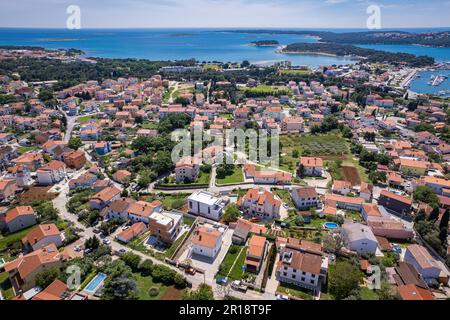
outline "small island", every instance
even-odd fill
[[[280,45],[280,44],[278,41],[274,40],[262,40],[258,41],[255,41],[250,43],[251,46],[264,47],[276,47]]]

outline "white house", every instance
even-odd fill
[[[202,216],[212,220],[219,221],[223,213],[224,208],[226,204],[225,200],[214,196],[213,194],[206,191],[197,191],[189,196],[188,201],[188,207],[189,213]]]
[[[344,244],[347,248],[360,254],[375,254],[378,244],[377,240],[370,227],[363,225],[359,223],[345,223],[342,227],[342,236]]]
[[[439,262],[435,259],[430,254],[425,247],[415,244],[407,247],[404,258],[404,261],[412,265],[423,278],[427,282],[433,279],[447,278],[447,282],[449,275],[445,268],[442,268]]]
[[[192,241],[192,254],[195,254],[214,259],[217,255],[220,250],[222,243],[223,234],[220,230],[208,227],[201,227],[195,231],[193,240]]]
[[[53,160],[46,165],[41,167],[37,171],[37,177],[39,185],[51,185],[59,182],[63,180],[66,176],[66,167],[65,163],[57,160]]]
[[[293,188],[291,193],[293,201],[298,209],[305,209],[316,208],[320,206],[320,198],[316,191],[314,187],[300,187],[298,188]]]

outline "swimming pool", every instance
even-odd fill
[[[325,222],[323,226],[328,229],[337,229],[339,227],[337,223],[331,222]]]
[[[106,279],[107,275],[103,273],[99,273],[92,279],[84,289],[83,291],[89,294],[94,294],[98,289],[105,279]]]

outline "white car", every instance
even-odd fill
[[[111,240],[107,239],[104,239],[103,242],[103,244],[108,245],[112,244],[111,243]]]
[[[290,300],[288,296],[287,295],[283,295],[277,294],[276,297],[277,300]]]

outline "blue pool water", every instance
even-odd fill
[[[94,277],[84,289],[85,292],[91,293],[95,293],[95,292],[104,280],[106,279],[107,275],[103,273],[99,273]]]
[[[325,224],[324,222],[324,227],[328,229],[336,229],[338,228],[338,224],[333,222],[326,222]]]

